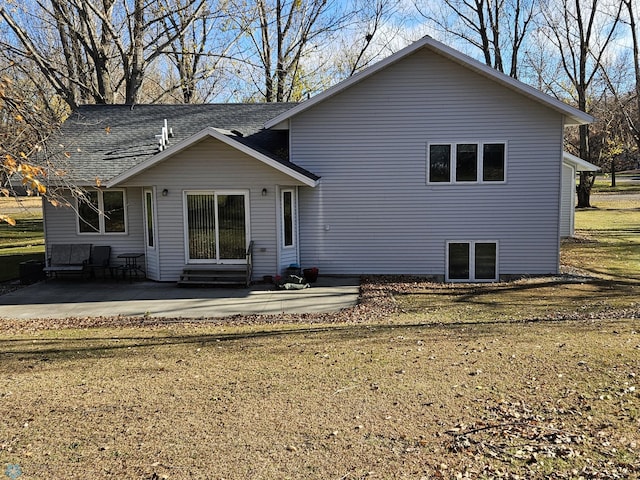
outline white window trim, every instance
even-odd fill
[[[127,196],[125,189],[115,188],[106,190],[102,189],[93,189],[92,191],[98,192],[98,209],[99,231],[87,232],[80,232],[80,223],[82,220],[80,217],[80,200],[76,198],[76,229],[78,235],[128,235],[128,219]],[[105,232],[105,223],[104,206],[103,193],[106,191],[113,192],[117,191],[122,192],[123,196],[124,224],[124,232]]]
[[[156,204],[155,189],[145,188],[143,191],[143,203],[144,225],[145,247],[146,249],[151,251],[156,250],[158,241],[157,228],[156,224],[157,224],[156,212],[157,210]],[[154,242],[153,247],[149,245],[148,231],[148,227],[147,223],[148,219],[147,204],[147,194],[151,194],[151,214],[152,222],[153,238]]]
[[[291,250],[297,248],[297,194],[296,196],[297,190],[293,188],[284,188],[280,190],[280,216],[281,244],[283,250]],[[291,215],[292,219],[292,245],[285,245],[285,229],[284,206],[284,194],[288,192],[291,193],[292,209]]]
[[[499,265],[500,248],[499,241],[495,240],[447,240],[445,247],[445,281],[453,283],[480,283],[497,282],[500,276]],[[496,245],[495,276],[493,279],[475,279],[475,245],[479,243],[492,243]],[[456,243],[468,244],[470,253],[469,264],[469,268],[470,278],[466,279],[449,279],[449,244],[458,244]]]
[[[216,196],[216,206],[217,204],[217,196],[222,195],[243,195],[245,200],[245,231],[246,241],[245,250],[247,249],[251,240],[250,207],[250,194],[249,190],[231,190],[222,189],[220,190],[183,190],[183,238],[184,246],[185,264],[242,264],[246,262],[246,259],[228,260],[221,260],[220,258],[212,259],[190,259],[189,254],[189,234],[188,227],[187,196],[192,194],[199,195],[207,194]],[[217,208],[214,213],[215,217],[216,233],[216,244],[219,246],[218,213]],[[216,252],[216,256],[219,257],[219,252]]]
[[[429,186],[446,185],[475,185],[479,184],[498,185],[507,183],[508,147],[508,142],[503,140],[489,141],[456,141],[428,142],[426,148],[426,182]],[[500,144],[504,145],[503,181],[483,181],[483,148],[485,144]],[[467,144],[477,145],[477,155],[476,162],[477,168],[475,181],[456,181],[456,161],[457,145],[469,145]],[[432,182],[430,178],[431,169],[430,168],[430,149],[432,145],[446,145],[450,146],[450,169],[449,173],[450,177],[448,182]]]

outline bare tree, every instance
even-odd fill
[[[624,64],[605,69],[603,73],[609,89],[615,100],[615,107],[610,108],[609,115],[618,121],[615,122],[619,129],[626,132],[619,132],[619,137],[629,137],[635,145],[636,152],[640,152],[640,50],[637,28],[636,18],[637,14],[634,0],[622,0],[622,4],[625,8],[625,15],[620,18],[621,23],[627,25],[631,36],[632,46],[632,61],[633,69],[631,85],[630,89],[627,82],[614,78],[615,73],[624,71],[629,58],[624,58],[620,63]],[[615,163],[612,163],[612,186],[615,186],[615,177],[613,172]]]
[[[342,28],[334,41],[335,46],[331,51],[332,63],[335,69],[329,73],[332,82],[351,76],[375,62],[393,53],[403,46],[398,41],[404,30],[405,18],[401,0],[357,0],[353,3],[354,11],[353,18]]]
[[[353,10],[337,0],[258,0],[249,3],[239,0],[235,0],[234,5],[235,11],[232,17],[237,27],[245,36],[247,41],[238,45],[241,50],[238,55],[241,56],[255,86],[260,92],[260,99],[267,102],[277,102],[297,100],[314,91],[313,85],[304,85],[312,75],[304,68],[303,59],[308,59],[322,44],[330,41],[333,35],[353,17]]]
[[[347,76],[351,76],[360,70],[366,67],[381,57],[394,52],[391,43],[397,36],[402,28],[402,22],[392,22],[393,18],[398,16],[401,5],[399,0],[364,0],[356,5],[356,14],[351,31],[355,41],[350,45],[343,45],[340,49],[339,60],[345,63]]]
[[[120,98],[126,103],[137,103],[146,69],[169,48],[172,43],[185,32],[200,15],[207,0],[147,2],[143,0],[103,0],[99,2],[80,0],[51,0],[37,2],[35,11],[26,10],[34,5],[25,3],[21,9],[17,5],[11,9],[0,7],[0,15],[13,34],[0,42],[5,51],[20,62],[28,62],[38,69],[57,94],[73,108],[81,103],[114,103]],[[173,16],[182,16],[179,22],[163,22]]]
[[[179,90],[182,103],[191,103],[205,100],[213,94],[218,80],[223,80],[226,64],[231,60],[230,51],[238,40],[239,32],[226,28],[229,21],[229,12],[224,4],[218,10],[212,11],[208,8],[203,8],[199,16],[194,17],[193,6],[181,6],[186,0],[173,0],[181,7],[174,13],[163,18],[164,30],[170,41],[166,56],[178,74],[176,82],[164,86],[165,94],[175,90]],[[178,32],[175,36],[172,32]]]
[[[533,21],[538,11],[537,6],[542,2],[534,0],[444,0],[437,4],[420,0],[414,1],[419,13],[441,32],[471,45],[479,50],[486,64],[504,73],[508,73],[511,77],[518,78],[521,50]]]
[[[544,10],[547,36],[559,55],[563,70],[570,83],[570,91],[574,96],[577,107],[586,112],[590,110],[589,100],[590,90],[597,73],[601,70],[603,57],[616,33],[623,3],[614,0],[607,4],[607,0],[559,0],[559,5],[554,5]],[[593,172],[581,172],[577,190],[579,207],[590,207],[590,194],[595,178]],[[579,125],[579,141],[578,152],[580,157],[588,161],[592,160],[589,144],[589,125]]]
[[[622,4],[626,7],[628,16],[627,19],[632,39],[633,51],[633,61],[635,81],[635,87],[636,111],[640,113],[640,46],[638,36],[636,21],[636,16],[638,13],[634,7],[635,4],[633,0],[622,0]],[[635,121],[629,125],[640,150],[640,126]]]

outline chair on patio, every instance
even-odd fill
[[[111,246],[93,246],[91,253],[91,257],[87,267],[89,270],[91,278],[95,278],[97,270],[102,270],[102,278],[105,279],[107,269],[110,270],[110,266]]]

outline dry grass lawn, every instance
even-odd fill
[[[640,336],[633,321],[595,321],[432,326],[414,325],[360,325],[324,327],[231,328],[185,325],[152,328],[46,331],[28,335],[4,336],[0,342],[0,465],[19,465],[24,478],[229,478],[320,478],[488,478],[516,474],[524,478],[579,478],[628,478],[639,475],[640,383]]]
[[[236,320],[228,323],[154,324],[141,318],[138,326],[115,326],[102,319],[99,327],[85,328],[92,322],[68,322],[61,329],[40,322],[0,323],[0,477],[27,479],[56,478],[196,479],[521,478],[640,478],[640,279],[632,261],[638,253],[637,208],[632,205],[608,235],[606,216],[580,231],[579,240],[563,246],[563,262],[575,276],[534,279],[488,285],[457,286],[385,279],[363,284],[363,305],[348,313],[322,317],[286,317],[279,324]],[[604,208],[585,212],[597,220]]]

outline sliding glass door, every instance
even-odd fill
[[[247,209],[248,196],[247,192],[227,191],[195,191],[185,193],[185,200],[184,204],[185,212],[186,254],[188,263],[245,263],[245,255],[249,236],[248,207]]]

